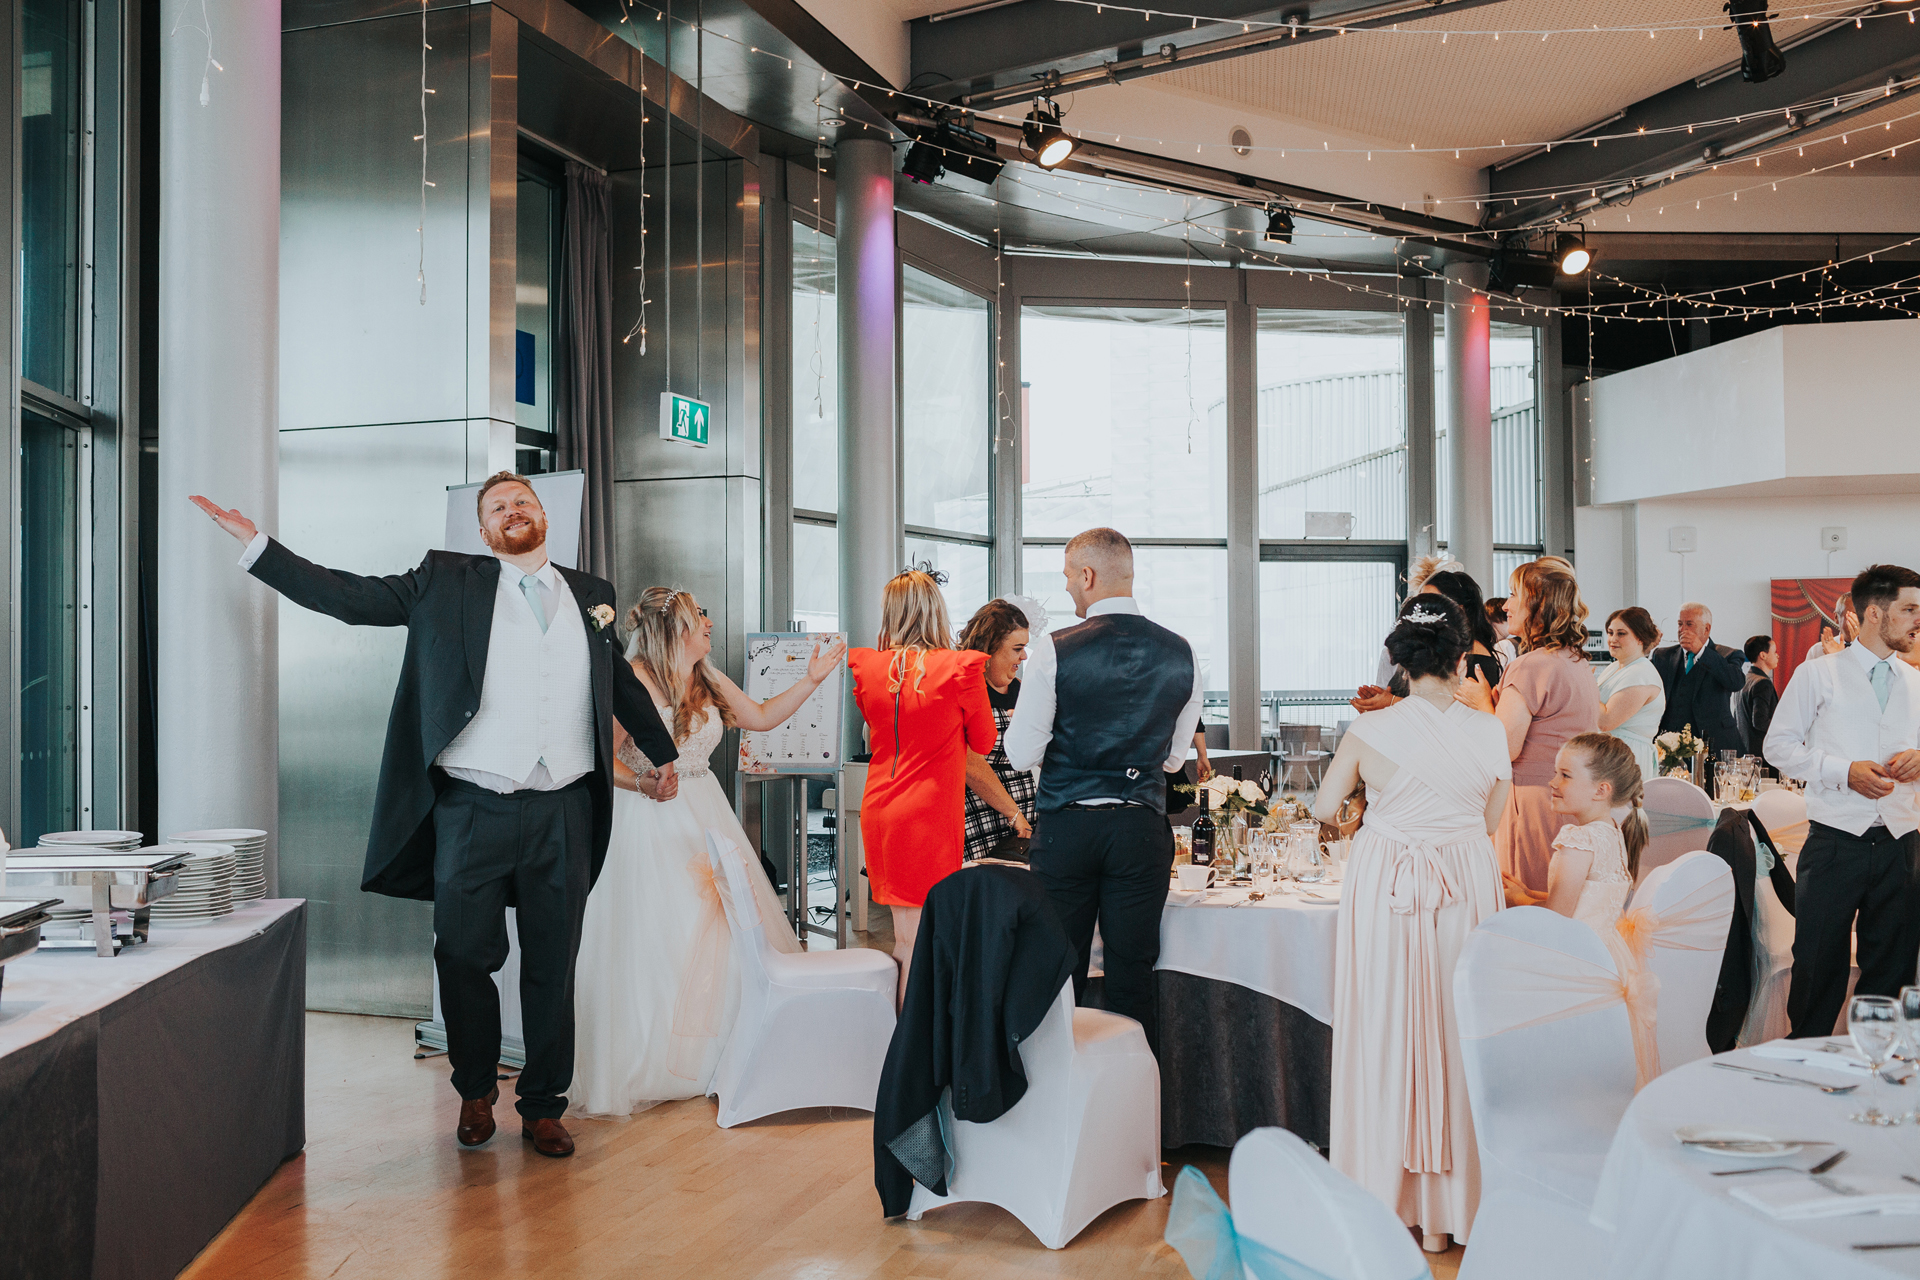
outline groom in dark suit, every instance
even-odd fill
[[[1734,718],[1731,696],[1745,687],[1743,652],[1711,642],[1712,614],[1702,603],[1687,603],[1678,614],[1678,644],[1656,650],[1651,660],[1663,679],[1667,703],[1660,726],[1662,732],[1677,731],[1690,725],[1695,735],[1708,743],[1710,762],[1725,748],[1744,754],[1747,746]]]
[[[598,577],[552,565],[547,558],[545,512],[526,478],[502,471],[481,485],[476,512],[490,556],[431,551],[416,569],[402,575],[367,577],[316,566],[259,532],[249,519],[197,495],[191,500],[247,548],[240,565],[295,603],[355,625],[406,626],[409,638],[389,722],[363,874],[362,890],[434,902],[435,954],[454,1085],[463,1100],[456,1135],[462,1146],[475,1147],[493,1136],[501,1030],[498,995],[491,978],[508,956],[504,909],[517,907],[526,1065],[517,1082],[524,1135],[543,1156],[571,1156],[574,1145],[562,1122],[574,1059],[573,979],[586,900],[606,856],[612,826],[612,722],[617,719],[659,769],[661,800],[676,793],[674,740],[615,643],[612,586]]]

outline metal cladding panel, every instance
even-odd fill
[[[281,893],[309,899],[308,1007],[370,1013],[427,1016],[431,1001],[432,905],[362,893],[359,885],[389,711],[407,639],[403,628],[352,627],[283,601],[280,605],[280,694]],[[406,572],[444,539],[445,488],[466,481],[466,430],[462,423],[428,423],[283,432],[280,437],[282,542],[328,567],[373,574]]]
[[[281,231],[281,423],[282,429],[466,417],[470,299],[468,281],[469,11],[429,11],[428,36],[427,163],[424,250],[421,235],[420,92],[421,31],[418,15],[293,31],[283,37],[283,121]]]

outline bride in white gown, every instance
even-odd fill
[[[706,660],[711,648],[711,623],[690,593],[657,587],[647,590],[627,616],[629,660],[673,732],[680,751],[677,796],[656,800],[652,765],[616,725],[616,783],[609,854],[586,908],[575,983],[577,1034],[570,1114],[622,1117],[659,1102],[706,1095],[739,1006],[730,934],[708,860],[706,830],[725,832],[743,849],[751,845],[710,768],[709,759],[727,726],[765,731],[785,721],[843,658],[844,642],[813,653],[805,679],[763,704],[755,702]],[[771,944],[787,952],[800,950],[773,889],[755,862],[749,866]]]

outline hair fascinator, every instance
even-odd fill
[[[925,574],[932,579],[936,586],[945,587],[948,583],[949,577],[946,573],[935,568],[929,560],[920,562],[911,562],[895,576],[904,576],[917,572]]]

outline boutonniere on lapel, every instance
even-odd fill
[[[593,606],[586,615],[596,631],[603,631],[615,621],[615,610],[610,606],[604,603]]]

